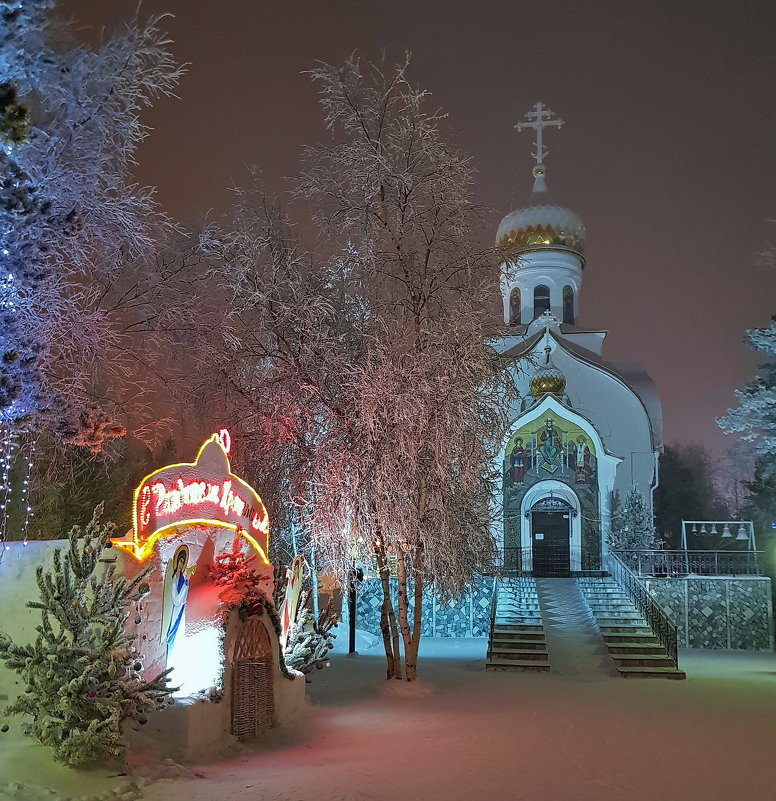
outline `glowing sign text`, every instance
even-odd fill
[[[193,463],[171,465],[156,471],[145,478],[135,491],[133,512],[134,528],[129,539],[114,540],[115,544],[131,549],[137,558],[142,559],[148,555],[156,538],[166,532],[185,525],[223,526],[238,531],[250,542],[263,560],[268,563],[266,558],[269,521],[266,510],[259,496],[252,487],[231,473],[228,450],[231,446],[231,439],[227,430],[223,429],[205,442]]]

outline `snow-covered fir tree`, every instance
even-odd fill
[[[333,639],[337,636],[331,631],[338,621],[330,603],[320,611],[316,620],[307,603],[309,592],[303,592],[300,598],[296,619],[289,627],[284,654],[285,661],[288,667],[298,670],[304,674],[309,674],[314,669],[321,669],[330,666],[329,652],[334,646]]]
[[[628,492],[625,501],[615,513],[612,522],[611,534],[609,538],[609,543],[612,549],[617,551],[642,550],[648,550],[659,547],[655,536],[654,518],[643,494],[634,487]]]
[[[752,442],[752,452],[767,459],[759,465],[768,474],[773,468],[770,463],[776,464],[776,459],[767,457],[776,457],[776,319],[768,327],[751,329],[746,333],[745,342],[749,348],[764,355],[767,361],[760,366],[760,374],[742,389],[735,392],[739,402],[738,407],[728,410],[727,415],[717,420],[724,432],[741,434],[744,441]]]
[[[122,725],[128,718],[145,725],[148,714],[165,706],[172,689],[168,685],[167,670],[148,682],[141,677],[142,656],[134,643],[135,636],[127,634],[124,627],[132,606],[137,605],[149,590],[145,580],[153,568],[149,567],[130,580],[116,574],[114,563],[102,564],[106,546],[115,534],[115,525],[100,523],[101,505],[83,531],[78,525],[71,530],[68,551],[55,550],[52,570],[36,569],[40,600],[27,603],[28,607],[40,610],[41,620],[34,643],[15,644],[9,636],[0,633],[0,658],[21,676],[25,690],[6,710],[10,715],[24,715],[23,732],[53,750],[55,759],[70,766],[117,758],[123,754]]]

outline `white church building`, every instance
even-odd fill
[[[543,128],[561,126],[540,102],[516,128],[536,131],[534,188],[525,205],[505,215],[497,231],[497,245],[505,254],[499,270],[505,331],[492,345],[506,358],[514,361],[513,372],[522,400],[511,409],[512,424],[500,455],[503,468],[503,512],[496,538],[503,543],[505,566],[538,576],[568,576],[601,569],[606,551],[615,494],[622,500],[634,485],[650,503],[658,475],[658,456],[662,449],[660,401],[652,381],[640,363],[611,363],[604,358],[605,330],[577,326],[585,262],[583,222],[574,212],[554,202],[547,191]]]
[[[505,360],[519,391],[494,467],[502,478],[501,502],[495,508],[493,533],[502,555],[501,569],[475,578],[460,599],[441,599],[426,587],[421,623],[423,637],[488,637],[486,668],[498,670],[551,670],[556,655],[562,662],[562,638],[579,634],[604,642],[620,675],[684,678],[677,666],[677,648],[770,650],[773,646],[770,580],[754,570],[727,574],[682,562],[671,567],[655,557],[654,570],[637,574],[625,562],[609,554],[613,509],[635,487],[651,509],[662,445],[662,413],[655,386],[640,363],[607,361],[604,352],[607,330],[578,325],[585,260],[585,228],[579,216],[549,197],[546,179],[544,129],[562,125],[540,102],[516,128],[536,131],[534,189],[525,204],[503,217],[495,239],[502,257],[498,274],[504,326],[490,344]],[[357,626],[379,635],[382,586],[378,577],[370,577],[358,587]],[[390,579],[391,593],[396,597],[396,579]]]
[[[519,391],[493,468],[501,477],[501,502],[494,507],[493,533],[502,555],[501,569],[476,577],[460,598],[442,599],[426,587],[421,624],[423,637],[488,637],[487,670],[552,670],[553,660],[579,654],[578,645],[564,651],[563,639],[579,635],[605,644],[619,675],[684,678],[677,666],[677,648],[769,650],[773,647],[770,579],[750,570],[743,574],[690,570],[689,562],[669,571],[666,562],[654,560],[655,570],[637,573],[609,551],[613,509],[635,487],[652,507],[652,494],[658,483],[658,459],[663,448],[661,407],[655,386],[641,363],[608,361],[603,353],[607,330],[581,327],[577,322],[585,267],[585,228],[577,214],[552,200],[547,189],[543,130],[562,124],[539,102],[516,127],[536,131],[534,189],[524,205],[505,215],[495,239],[502,257],[498,272],[504,325],[490,343],[505,361]],[[375,575],[358,586],[357,627],[378,635],[383,589]],[[394,578],[389,587],[395,600],[398,589]],[[597,650],[590,662],[601,669]]]

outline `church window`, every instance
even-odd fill
[[[550,311],[550,293],[549,288],[545,285],[537,285],[534,290],[534,318],[538,317],[546,311]]]
[[[514,326],[521,324],[521,294],[519,288],[512,288],[510,296],[509,325]]]
[[[563,323],[574,324],[575,321],[574,316],[574,292],[571,286],[567,285],[563,289]]]

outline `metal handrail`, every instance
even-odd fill
[[[512,546],[508,546],[501,549],[501,553],[502,559],[499,568],[499,572],[514,575],[530,575],[530,571],[525,569],[525,565],[530,561],[532,553],[531,547]]]
[[[678,668],[678,644],[677,629],[660,606],[651,595],[644,584],[628,565],[616,553],[610,552],[607,559],[609,571],[614,579],[629,595],[674,663]]]
[[[681,576],[694,575],[713,576],[762,575],[758,558],[760,551],[682,550],[621,550],[617,552],[626,564],[639,576],[675,578]]]
[[[497,600],[499,588],[499,577],[495,575],[493,585],[493,591],[490,606],[490,621],[488,643],[488,657],[489,659],[492,646],[492,641],[495,624],[497,605]]]

